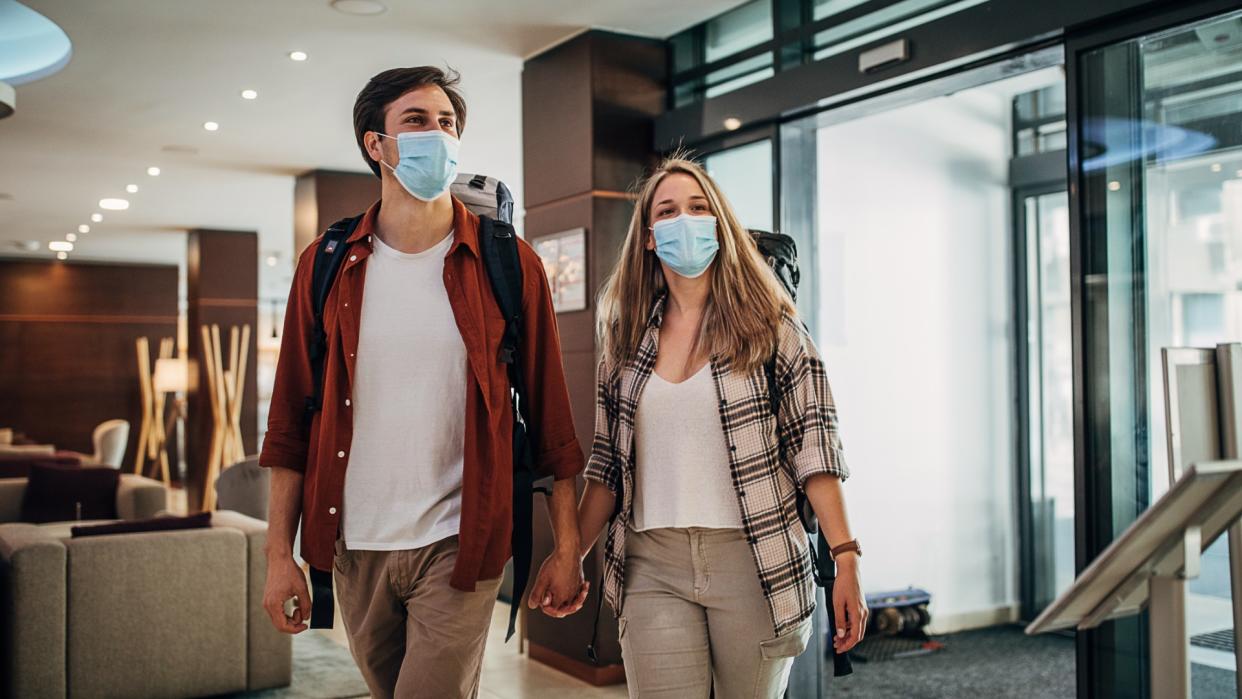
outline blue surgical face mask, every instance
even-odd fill
[[[716,228],[716,218],[712,216],[694,216],[683,214],[677,217],[658,221],[652,226],[656,254],[661,261],[680,276],[694,278],[701,276],[711,264],[719,249]]]
[[[401,132],[396,138],[377,132],[382,137],[397,140],[399,160],[395,168],[386,162],[380,161],[391,170],[399,182],[410,195],[422,201],[432,201],[444,194],[456,178],[459,141],[443,131]]]

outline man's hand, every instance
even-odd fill
[[[282,633],[296,634],[306,630],[311,612],[311,602],[305,575],[291,555],[269,557],[263,601],[263,605],[276,629]],[[286,599],[297,596],[297,604],[292,617],[286,617],[284,609]]]
[[[580,559],[576,552],[568,551],[556,551],[543,562],[532,586],[528,598],[528,607],[532,609],[539,608],[547,615],[556,618],[562,618],[576,612],[584,605],[590,585],[585,581]]]

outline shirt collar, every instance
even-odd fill
[[[459,247],[464,246],[477,257],[479,253],[478,230],[479,221],[477,216],[468,210],[461,201],[453,196],[454,219],[453,228],[454,242],[448,254],[453,254]],[[376,201],[365,213],[347,242],[353,243],[368,237],[368,247],[370,247],[369,237],[374,231],[382,201]]]
[[[666,289],[665,290],[660,292],[653,303],[648,319],[648,327],[661,327],[668,293]]]

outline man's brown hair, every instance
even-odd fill
[[[445,70],[432,66],[416,67],[391,69],[375,75],[359,93],[354,104],[354,124],[357,144],[365,160],[376,176],[380,176],[380,165],[368,154],[364,139],[365,133],[369,131],[385,133],[384,117],[387,107],[399,98],[412,90],[432,85],[440,87],[446,94],[456,114],[455,126],[459,138],[464,128],[466,117],[466,103],[457,88],[461,77],[451,69]]]

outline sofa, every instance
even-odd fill
[[[71,527],[89,522],[34,524],[16,522],[25,488],[25,479],[0,479],[0,697],[127,697],[197,697],[289,685],[292,666],[292,637],[276,632],[261,605],[266,569],[266,523],[234,512],[215,511],[207,528],[72,538]],[[161,483],[131,474],[121,474],[116,510],[122,520],[150,518],[166,508],[166,491]]]

